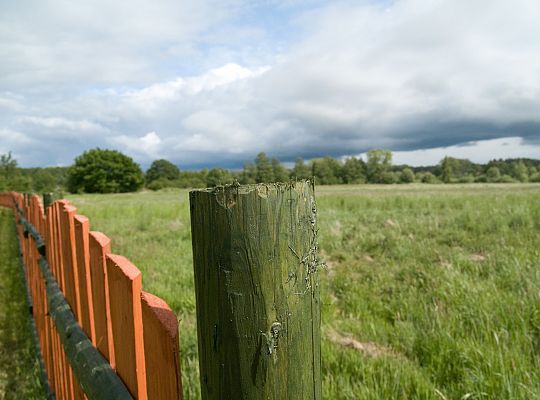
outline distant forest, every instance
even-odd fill
[[[437,165],[425,167],[414,167],[406,165],[393,165],[391,151],[378,149],[370,150],[364,159],[352,157],[339,159],[328,156],[307,161],[299,157],[292,168],[286,168],[278,159],[269,157],[263,152],[259,153],[253,161],[245,164],[241,171],[233,171],[222,168],[203,169],[198,171],[183,171],[171,162],[162,159],[154,161],[145,173],[128,157],[116,151],[93,149],[77,158],[72,167],[20,168],[10,153],[1,155],[0,166],[0,191],[13,190],[23,192],[117,192],[138,190],[144,187],[151,190],[158,190],[166,188],[204,188],[233,183],[248,184],[266,182],[285,182],[290,180],[314,178],[317,185],[374,183],[372,184],[439,183],[468,183],[479,182],[500,183],[523,182],[540,182],[540,160],[522,158],[492,160],[486,164],[477,164],[465,159],[445,157]],[[129,174],[116,173],[114,177],[108,176],[99,169],[111,170],[111,165],[120,167],[124,160],[130,164]],[[100,166],[100,158],[95,155],[115,154],[115,164],[111,164],[106,167]],[[89,168],[90,174],[81,168],[82,159],[92,154],[91,161],[85,160],[85,168]],[[118,182],[127,175],[132,178],[128,186]],[[81,184],[83,179],[89,181],[99,179],[98,185]]]

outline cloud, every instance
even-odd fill
[[[9,112],[17,112],[23,109],[20,98],[12,93],[7,92],[0,95],[0,111]]]
[[[46,117],[24,116],[20,120],[23,124],[28,123],[37,126],[53,129],[65,129],[79,132],[104,133],[108,133],[109,129],[97,123],[86,120],[71,120],[60,117]]]
[[[236,1],[232,0],[218,1],[209,0],[183,1],[164,0],[157,3],[140,0],[125,0],[113,1],[97,0],[90,3],[67,3],[54,0],[33,0],[22,3],[5,3],[0,18],[0,35],[3,39],[0,49],[0,58],[5,61],[0,66],[0,83],[3,87],[20,88],[30,84],[57,87],[69,85],[84,86],[97,83],[116,84],[143,82],[156,79],[164,68],[162,63],[171,52],[177,57],[189,57],[195,62],[196,51],[193,46],[201,34],[230,15]]]
[[[478,163],[486,163],[493,159],[520,158],[531,158],[540,159],[540,147],[535,145],[527,144],[521,137],[508,137],[503,138],[479,141],[469,142],[458,145],[409,151],[399,151],[393,153],[393,161],[395,165],[406,164],[416,166],[421,166],[436,165],[446,156],[468,159]],[[360,156],[365,159],[366,155],[362,153]]]
[[[0,19],[0,35],[4,38],[0,47],[0,83],[6,92],[0,94],[0,126],[25,134],[36,142],[33,162],[41,164],[71,163],[72,158],[88,147],[115,145],[146,166],[158,155],[184,166],[241,165],[262,150],[285,161],[302,157],[354,155],[376,147],[389,148],[397,153],[423,149],[440,149],[464,143],[519,136],[523,141],[511,148],[528,153],[540,145],[540,24],[540,2],[533,0],[505,2],[453,0],[339,1],[286,2],[200,1],[147,3],[141,0],[62,5],[53,0],[8,4]],[[36,150],[45,146],[55,150],[41,154]],[[2,147],[11,148],[17,144],[8,140]],[[483,150],[497,152],[495,147],[483,145]],[[429,158],[428,152],[414,153]]]
[[[35,140],[24,133],[7,128],[0,128],[0,154],[6,154],[11,151],[14,159],[16,159],[19,163],[28,161],[26,154],[28,148],[36,145]]]
[[[259,76],[271,68],[269,67],[260,67],[255,70],[251,70],[234,63],[229,63],[221,67],[212,69],[201,75],[188,78],[179,77],[171,81],[163,83],[156,83],[139,90],[130,90],[121,96],[134,104],[144,107],[156,107],[162,102],[178,100],[181,95],[196,95],[202,92],[209,92],[217,88],[242,80]]]
[[[137,158],[143,157],[143,159],[154,159],[161,158],[160,153],[160,146],[162,142],[161,138],[157,134],[156,132],[152,131],[140,137],[136,137],[136,138],[124,135],[111,138],[109,141],[115,147],[122,151],[126,151],[133,155],[140,156]]]
[[[285,103],[284,114],[307,122],[310,130],[343,131],[350,133],[349,144],[360,138],[370,138],[374,146],[388,145],[398,148],[409,141],[420,148],[434,139],[444,140],[449,135],[455,143],[489,135],[493,127],[502,127],[526,121],[538,123],[540,116],[534,110],[540,106],[540,53],[532,51],[539,43],[540,29],[531,15],[540,15],[540,2],[522,1],[513,4],[485,1],[445,1],[427,2],[412,0],[401,0],[389,6],[348,4],[327,7],[305,18],[312,31],[304,43],[300,44],[292,57],[279,68],[273,68],[266,90]],[[465,133],[455,127],[471,126]]]

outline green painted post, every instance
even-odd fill
[[[313,185],[309,180],[286,184],[234,185],[190,192],[190,199],[197,313],[202,400],[242,399],[249,400],[269,399],[321,400],[320,345],[320,316],[316,214]]]
[[[54,196],[52,192],[45,192],[47,193],[43,193],[43,202],[44,208],[45,210],[55,201]]]
[[[56,200],[59,198],[53,194],[55,193],[49,192],[45,192],[47,193],[43,193],[43,207],[46,209]]]

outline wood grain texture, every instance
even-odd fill
[[[190,199],[198,330],[202,400],[235,399],[257,400],[268,399],[321,399],[320,350],[320,315],[316,226],[316,210],[312,184],[307,181],[288,184],[270,184],[222,187],[190,192]]]
[[[180,371],[178,332],[178,323],[176,315],[163,300],[149,293],[142,292],[142,310],[144,339],[145,361],[147,373],[147,391],[149,399],[169,399],[174,400],[182,399],[182,389]]]
[[[101,353],[109,362],[114,369],[115,367],[115,357],[114,346],[112,338],[112,328],[111,323],[109,294],[106,263],[106,255],[110,253],[110,239],[100,232],[90,232],[89,240],[90,260],[90,267],[92,286],[92,295],[94,315],[94,320],[95,336],[93,343]]]
[[[59,357],[57,345],[57,335],[52,321],[48,313],[47,318],[50,334],[49,336],[51,352],[49,363],[53,373],[49,375],[52,390],[55,394],[60,392],[60,385],[61,379],[59,371],[59,366],[57,361]],[[51,202],[45,211],[46,224],[45,229],[46,257],[52,273],[53,272],[55,260],[54,259],[55,256],[53,244],[54,233],[53,232],[53,209]]]
[[[61,244],[63,259],[65,286],[63,290],[67,301],[80,325],[81,322],[80,300],[79,287],[75,240],[74,217],[76,213],[76,208],[66,203],[61,211],[61,220],[62,240]]]
[[[67,202],[61,200],[53,204],[53,243],[55,259],[55,265],[53,270],[55,275],[56,280],[61,291],[65,294],[65,278],[63,264],[63,259],[62,242],[64,235],[62,231],[61,216],[62,210],[66,203]],[[59,369],[60,386],[57,395],[61,398],[72,398],[71,383],[67,360],[59,336],[57,336],[57,346],[58,354],[57,361]]]
[[[89,220],[85,216],[79,215],[75,215],[74,219],[75,233],[75,243],[77,260],[77,264],[81,313],[81,325],[83,329],[95,346],[95,334],[93,306],[92,287],[90,268],[89,237]]]
[[[134,398],[141,400],[146,399],[146,373],[145,366],[141,298],[142,280],[140,271],[125,257],[109,254],[106,258],[107,272],[109,291],[111,321],[116,361],[116,371]]]

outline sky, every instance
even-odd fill
[[[11,151],[21,166],[66,166],[84,151],[95,147],[120,150],[145,167],[163,157],[186,169],[217,166],[238,168],[262,151],[287,163],[299,157],[362,155],[373,147],[393,150],[395,164],[433,165],[446,155],[485,162],[493,158],[521,157],[540,158],[540,2],[536,0],[357,0],[353,1],[291,0],[164,0],[158,1],[128,0],[77,2],[62,0],[0,0],[0,155]]]

